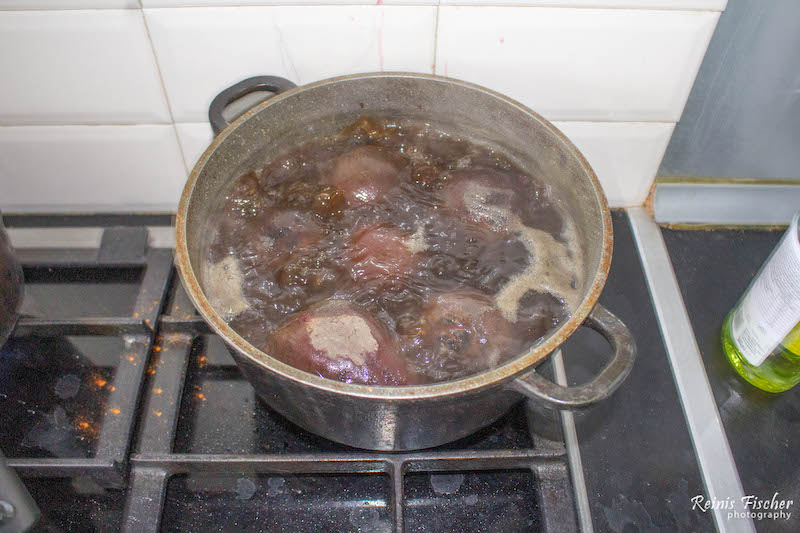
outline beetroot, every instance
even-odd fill
[[[280,360],[301,370],[327,378],[350,383],[373,385],[403,385],[415,382],[400,353],[397,337],[380,322],[356,305],[343,300],[330,299],[313,306],[307,310],[296,314],[272,333],[267,345],[267,353]]]
[[[398,184],[398,175],[404,164],[404,160],[396,155],[392,155],[375,146],[368,145],[359,147],[337,158],[330,173],[326,177],[326,181],[340,190],[349,204],[354,205],[376,202]]]
[[[522,214],[526,198],[516,187],[511,177],[506,173],[491,169],[481,169],[455,172],[441,193],[445,204],[455,215],[463,221],[479,225],[494,231],[504,233],[514,224],[514,219]]]
[[[410,236],[406,235],[394,227],[386,225],[378,225],[369,228],[355,235],[350,246],[350,257],[353,264],[351,270],[354,278],[359,281],[367,281],[380,280],[389,281],[402,278],[411,273],[416,265],[413,253],[407,243]]]
[[[415,118],[361,116],[343,130],[321,134],[266,161],[252,161],[254,171],[245,171],[220,197],[219,212],[211,216],[207,264],[202,280],[206,295],[231,326],[252,345],[304,371],[339,381],[381,385],[443,382],[486,371],[515,357],[566,319],[584,282],[572,265],[583,263],[573,244],[579,235],[563,225],[567,213],[551,198],[547,182],[521,168],[497,149],[461,138]]]
[[[426,375],[435,381],[441,380],[440,375],[451,377],[461,377],[490,369],[517,353],[518,343],[513,337],[512,326],[488,297],[477,291],[469,289],[463,289],[435,296],[423,309],[414,340],[404,346],[404,351],[417,359],[416,363]]]

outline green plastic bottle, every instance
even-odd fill
[[[800,235],[798,231],[798,214],[793,219],[791,225],[758,273],[738,303],[731,311],[725,321],[721,333],[723,349],[728,360],[740,376],[760,389],[775,393],[786,391],[800,382]]]

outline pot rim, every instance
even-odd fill
[[[212,330],[241,354],[266,370],[313,388],[336,394],[383,400],[415,400],[459,394],[505,383],[527,372],[561,345],[584,321],[593,308],[604,286],[610,267],[613,244],[613,231],[610,212],[604,192],[595,173],[583,155],[567,137],[545,118],[518,102],[490,89],[465,81],[429,74],[402,72],[374,72],[339,76],[295,87],[270,98],[244,113],[215,138],[196,163],[184,187],[176,216],[176,265],[185,289],[190,299]],[[250,344],[222,319],[205,296],[190,262],[186,234],[186,220],[195,185],[207,161],[234,131],[253,116],[280,102],[308,89],[353,80],[376,77],[421,79],[455,85],[480,92],[497,99],[538,121],[560,139],[574,154],[590,180],[601,210],[603,243],[600,263],[588,292],[569,320],[542,342],[505,364],[488,371],[453,381],[422,385],[396,386],[376,386],[346,383],[321,377],[295,368],[274,358]]]

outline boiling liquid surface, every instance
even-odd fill
[[[543,182],[525,173],[500,152],[453,135],[422,122],[381,117],[361,117],[339,133],[302,144],[236,179],[210,223],[213,232],[201,272],[201,284],[214,309],[247,341],[272,356],[305,371],[347,382],[381,385],[421,384],[451,380],[485,371],[515,358],[570,317],[583,296],[582,257],[573,225]]]

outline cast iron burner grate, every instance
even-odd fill
[[[432,450],[404,453],[362,451],[331,442],[299,429],[258,400],[219,339],[197,315],[175,275],[171,249],[148,248],[146,227],[105,228],[99,249],[25,249],[18,251],[39,307],[37,316],[24,316],[4,353],[16,349],[14,376],[24,375],[42,394],[21,398],[17,381],[2,377],[0,399],[4,427],[19,428],[0,437],[0,445],[42,509],[41,530],[206,531],[363,531],[367,532],[523,531],[574,532],[578,527],[559,415],[523,402],[495,424],[465,439]],[[80,364],[53,363],[65,351]],[[33,383],[42,374],[50,378]]]

